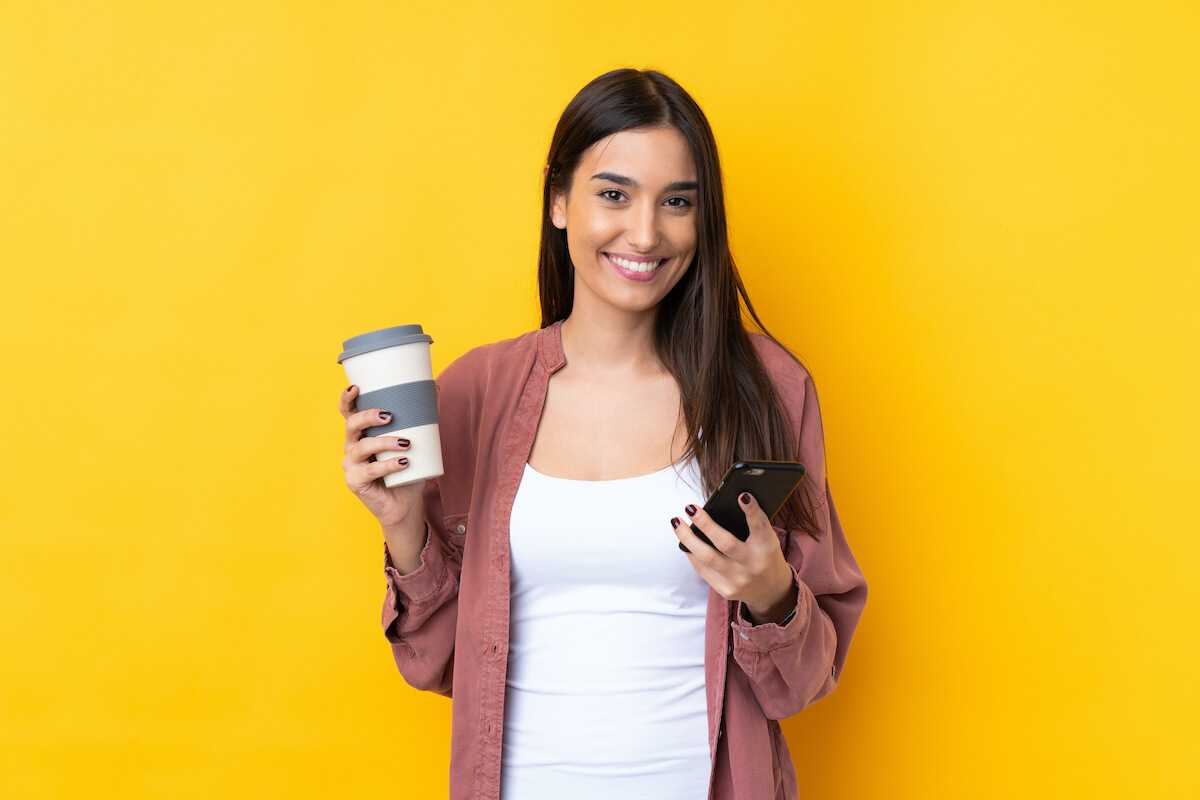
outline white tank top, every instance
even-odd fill
[[[704,668],[704,634],[708,587],[680,550],[669,520],[704,498],[695,461],[639,477],[607,481],[579,481],[545,476],[526,465],[511,514],[511,610],[500,799],[693,800],[707,796],[710,767]]]

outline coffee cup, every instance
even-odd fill
[[[421,325],[403,325],[370,332],[346,340],[338,362],[342,365],[351,384],[360,387],[356,405],[359,411],[376,408],[391,412],[391,419],[386,423],[365,429],[365,436],[394,436],[410,440],[408,451],[386,451],[376,454],[376,460],[383,461],[404,456],[410,460],[407,468],[383,476],[385,485],[391,487],[414,483],[441,476],[444,472],[438,426],[436,387],[433,378],[430,351],[431,337],[423,332]]]

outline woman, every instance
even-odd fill
[[[512,800],[553,797],[694,798],[796,798],[796,776],[778,722],[833,690],[866,598],[866,585],[842,534],[825,479],[823,435],[815,390],[804,368],[770,337],[745,331],[739,299],[757,324],[729,251],[716,143],[702,111],[677,83],[655,71],[615,70],[592,81],[568,105],[555,131],[545,169],[539,273],[542,329],[469,352],[446,369],[437,380],[445,475],[421,485],[385,489],[380,477],[406,467],[406,457],[375,463],[372,454],[409,447],[394,436],[364,437],[364,430],[387,418],[377,409],[355,409],[356,386],[343,392],[346,482],[381,522],[388,584],[382,621],[401,673],[413,687],[454,695],[450,796]],[[738,459],[803,461],[808,474],[773,526],[749,493],[740,498],[752,534],[744,543],[717,525],[698,507],[728,466]],[[703,543],[684,522],[697,524],[714,546]]]

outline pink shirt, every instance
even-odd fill
[[[453,695],[450,794],[451,799],[498,800],[509,628],[509,515],[537,430],[550,376],[565,364],[558,323],[518,338],[476,348],[448,366],[438,378],[440,427],[445,475],[426,484],[424,499],[430,534],[418,570],[401,577],[384,555],[387,584],[382,623],[401,674],[412,687]],[[815,388],[802,366],[766,337],[754,335],[756,349],[784,401],[794,431],[799,431],[796,459],[806,465],[806,480],[823,489],[815,515],[823,530],[820,539],[776,527],[797,587],[798,611],[786,625],[752,625],[743,618],[741,606],[709,590],[705,638],[705,670],[709,744],[713,767],[709,796],[715,800],[790,800],[799,796],[797,778],[778,722],[828,694],[836,684],[867,595],[866,583],[846,543],[826,482],[823,434]]]

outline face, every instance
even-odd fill
[[[555,226],[566,231],[569,251],[575,271],[573,314],[616,310],[637,314],[651,314],[689,268],[696,252],[698,203],[697,172],[686,140],[673,127],[622,131],[596,143],[583,155],[568,193],[552,195],[551,218]]]

